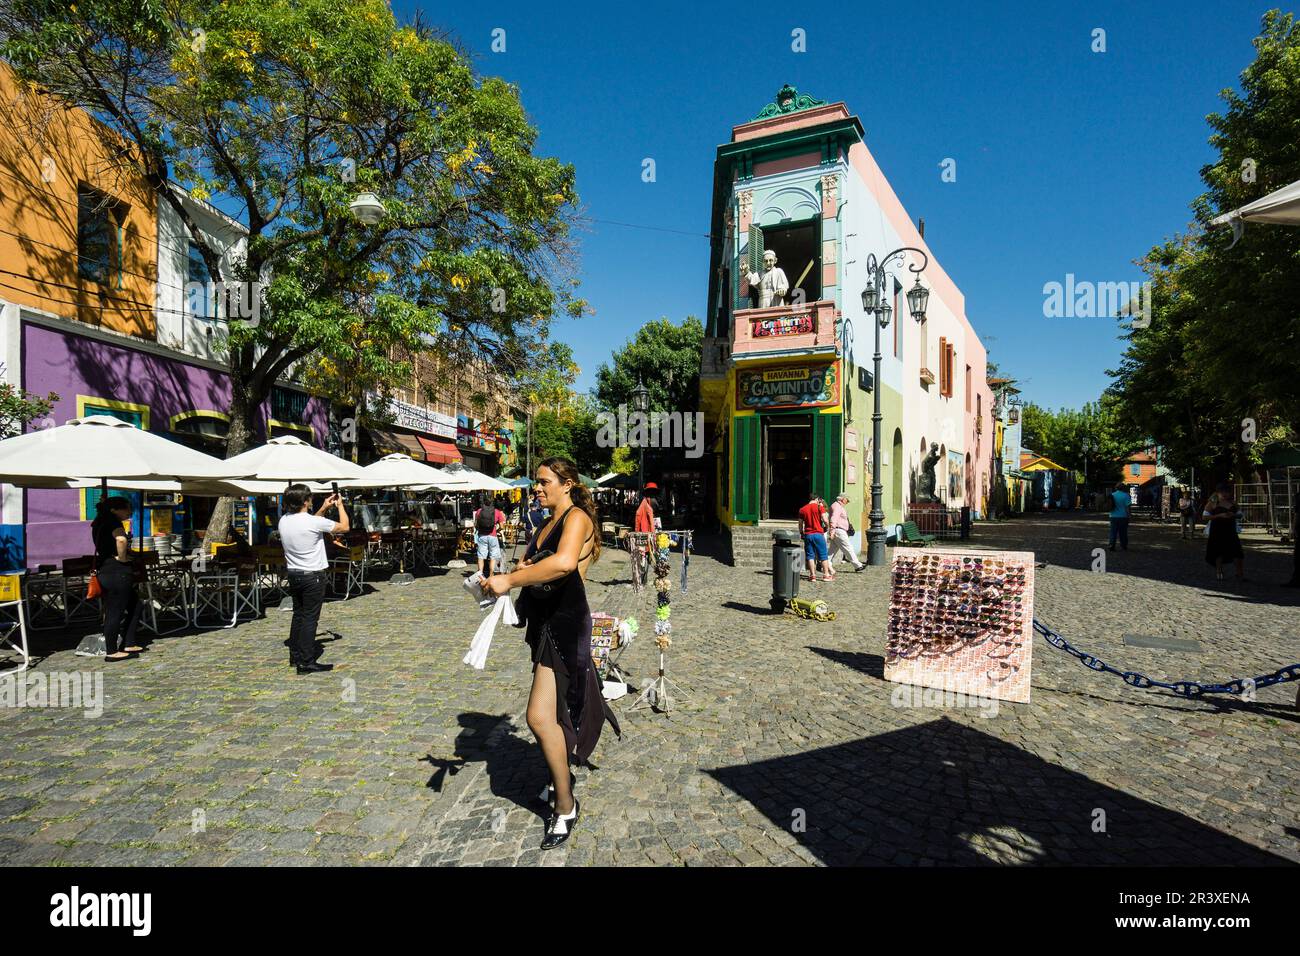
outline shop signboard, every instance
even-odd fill
[[[392,413],[395,426],[429,435],[453,439],[457,438],[457,421],[453,416],[407,403],[391,397],[388,402],[388,410]]]
[[[736,406],[738,410],[762,410],[766,409],[831,406],[839,404],[839,376],[836,362],[776,367],[742,371],[737,374]]]
[[[768,337],[807,334],[814,331],[814,324],[811,312],[797,315],[785,316],[759,320],[753,323],[753,337]]]

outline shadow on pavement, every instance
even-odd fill
[[[910,728],[781,758],[719,768],[708,772],[757,808],[827,865],[913,864],[923,859],[951,865],[1289,865],[1289,861],[1170,809],[1166,809],[1047,762],[1000,739],[944,718]],[[1104,833],[1093,830],[1104,820]]]
[[[830,660],[854,669],[878,679],[884,679],[883,670],[884,659],[881,655],[858,652],[851,652],[812,646],[808,646],[809,650]]]
[[[453,759],[437,759],[430,754],[420,759],[436,769],[426,786],[440,793],[448,777],[453,776],[474,763],[483,763],[490,789],[494,795],[513,802],[544,817],[548,807],[536,799],[538,792],[550,780],[539,748],[532,742],[513,733],[513,720],[510,714],[494,715],[468,711],[457,716],[462,728],[456,739]]]
[[[977,522],[969,542],[942,542],[946,546],[1020,550],[1033,550],[1037,558],[1059,568],[1091,571],[1096,548],[1105,551],[1105,573],[1134,576],[1179,585],[1255,603],[1289,606],[1300,605],[1300,592],[1281,586],[1292,574],[1292,550],[1275,541],[1263,541],[1249,534],[1243,537],[1247,582],[1239,585],[1231,580],[1232,565],[1225,566],[1226,581],[1216,581],[1213,567],[1205,562],[1205,539],[1200,535],[1183,541],[1177,524],[1138,519],[1131,523],[1129,551],[1108,552],[1108,517],[1090,512],[1045,512],[993,523]]]

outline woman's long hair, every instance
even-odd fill
[[[575,464],[571,460],[561,457],[552,457],[541,461],[538,467],[545,467],[552,471],[561,482],[572,482],[570,493],[571,501],[588,515],[592,523],[594,532],[594,548],[592,558],[592,563],[599,559],[601,548],[601,529],[597,507],[588,489],[582,484],[580,476]]]

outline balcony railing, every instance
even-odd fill
[[[732,351],[737,354],[767,351],[787,351],[835,345],[837,312],[833,300],[820,300],[816,302],[754,309],[735,310]]]

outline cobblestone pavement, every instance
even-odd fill
[[[73,636],[43,644],[39,671],[103,670],[106,705],[100,718],[67,708],[0,708],[0,861],[11,864],[399,864],[932,864],[1023,863],[1247,864],[1300,862],[1300,722],[1294,683],[1261,690],[1256,703],[1183,699],[1164,692],[1135,690],[1035,639],[1033,702],[988,709],[908,705],[882,676],[886,578],[879,568],[802,588],[827,597],[839,616],[821,624],[767,613],[771,575],[693,556],[687,594],[677,590],[680,557],[674,554],[673,642],[667,669],[686,691],[670,715],[632,708],[632,696],[617,702],[623,740],[606,730],[589,770],[578,771],[583,817],[565,848],[541,854],[542,808],[533,799],[545,781],[544,764],[522,720],[530,665],[518,631],[501,628],[482,673],[460,663],[479,616],[454,571],[325,606],[332,673],[299,677],[287,666],[287,612],[236,628],[160,639],[139,659],[107,667],[72,655]],[[1094,548],[1105,543],[1104,518],[1054,514],[978,526],[972,546],[1034,551],[1048,565],[1037,572],[1036,616],[1109,663],[1165,679],[1221,680],[1264,673],[1300,660],[1296,593],[1275,585],[1289,574],[1289,557],[1276,547],[1248,541],[1247,583],[1217,582],[1202,559],[1204,540],[1181,541],[1175,526],[1135,523],[1129,552],[1108,553],[1105,573],[1093,572]],[[625,556],[607,551],[591,573],[592,608],[651,620],[651,595],[632,593]],[[638,687],[655,672],[654,645],[644,634],[624,659]],[[1130,646],[1124,634],[1196,639],[1198,652]]]

